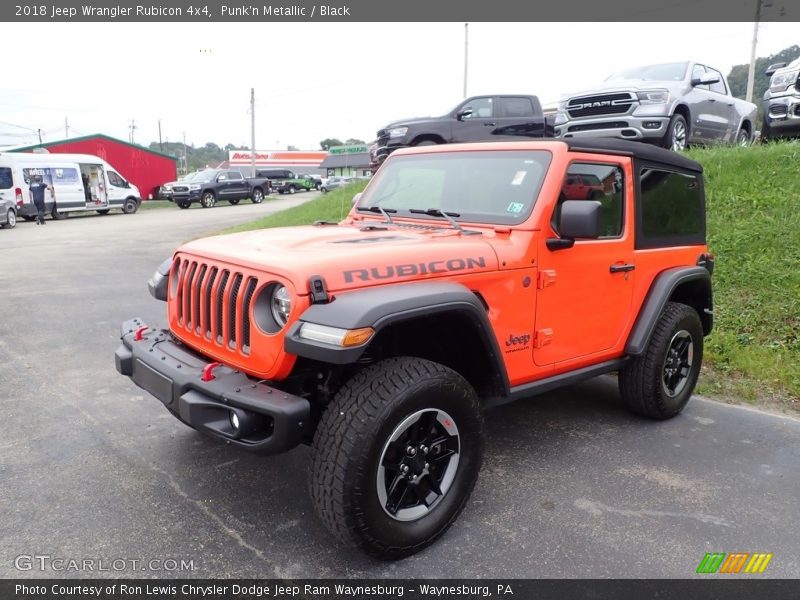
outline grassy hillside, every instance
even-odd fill
[[[800,143],[783,143],[748,148],[720,147],[691,150],[688,155],[704,164],[706,181],[709,246],[717,258],[714,276],[715,310],[715,330],[706,345],[706,371],[701,379],[700,392],[759,402],[800,410],[800,183],[797,176],[800,159]],[[231,232],[258,228],[311,223],[318,219],[338,221],[348,212],[353,194],[365,187],[361,182],[300,206],[227,231]]]
[[[706,182],[709,246],[717,257],[714,279],[716,328],[707,344],[707,362],[713,367],[700,391],[734,392],[750,400],[776,397],[782,404],[799,408],[800,388],[800,187],[797,176],[800,159],[800,143],[785,143],[743,148],[720,147],[691,150],[690,156],[704,165]]]

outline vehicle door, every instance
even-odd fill
[[[495,107],[497,98],[490,96],[473,98],[461,105],[454,114],[451,136],[453,142],[459,142],[480,141],[493,139],[493,132],[497,126],[497,119]]]
[[[709,87],[711,95],[712,109],[712,114],[714,115],[713,126],[715,134],[715,139],[727,142],[732,142],[738,130],[739,122],[738,114],[736,110],[733,97],[729,95],[725,80],[720,72],[707,66],[706,72],[720,79],[715,83],[710,83]]]
[[[44,183],[52,187],[55,198],[53,198],[48,190],[45,195],[46,210],[51,211],[55,202],[59,210],[81,209],[86,207],[86,199],[78,165],[71,163],[51,163],[47,166],[37,165],[23,166],[23,176],[25,184],[22,195],[29,196],[28,187],[33,176],[40,175]]]
[[[229,184],[229,178],[227,172],[220,172],[215,179],[215,186],[216,194],[218,198],[229,198],[230,191]]]
[[[600,189],[595,191],[591,199],[571,200],[575,202],[599,202],[601,207],[601,235],[596,239],[576,239],[571,247],[550,250],[543,238],[540,253],[533,351],[534,364],[543,366],[585,361],[596,355],[601,355],[618,345],[630,319],[635,265],[634,260],[632,206],[633,190],[630,160],[621,156],[618,161],[576,153],[570,165],[559,197],[542,228],[544,238],[559,238],[558,223],[562,203],[569,200],[566,190],[569,180],[600,181]]]
[[[714,112],[716,100],[715,95],[710,91],[709,84],[695,83],[708,74],[704,65],[694,64],[691,74],[691,82],[692,88],[688,93],[686,97],[690,112],[692,122],[687,124],[689,128],[688,141],[701,142],[709,142],[715,138],[717,129],[714,123],[716,119]]]
[[[497,114],[496,125],[491,134],[499,139],[517,139],[521,137],[533,137],[540,138],[544,136],[545,127],[541,109],[534,105],[533,99],[527,96],[500,96],[497,101],[496,110]]]
[[[130,184],[116,172],[110,169],[106,170],[106,174],[108,181],[107,191],[109,205],[114,206],[121,206],[130,193]]]
[[[228,198],[246,198],[250,195],[249,183],[239,171],[227,171],[228,179],[228,187],[229,191]]]

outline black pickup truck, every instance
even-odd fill
[[[378,131],[376,140],[370,146],[371,165],[374,170],[396,149],[405,147],[451,143],[554,137],[554,122],[544,116],[539,98],[532,95],[488,95],[467,98],[444,116],[406,119],[393,122]]]
[[[270,182],[266,177],[245,178],[241,172],[233,170],[206,169],[191,174],[182,180],[162,186],[161,195],[183,209],[189,208],[192,203],[199,202],[203,208],[212,208],[218,200],[224,200],[233,205],[237,204],[243,199],[250,199],[255,204],[261,203],[266,195],[270,194]]]

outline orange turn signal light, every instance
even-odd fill
[[[358,329],[348,330],[344,336],[341,343],[342,347],[348,347],[361,345],[370,339],[374,333],[374,331],[370,326]]]

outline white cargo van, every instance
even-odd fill
[[[125,213],[135,213],[142,202],[138,188],[124,179],[117,170],[99,157],[81,154],[21,153],[0,153],[0,200],[11,199],[16,203],[18,215],[27,220],[33,220],[37,212],[32,200],[29,188],[32,176],[40,175],[44,183],[53,187],[54,199],[49,192],[45,196],[47,213],[55,219],[63,218],[71,212],[92,210],[105,215],[112,209],[120,209]]]

